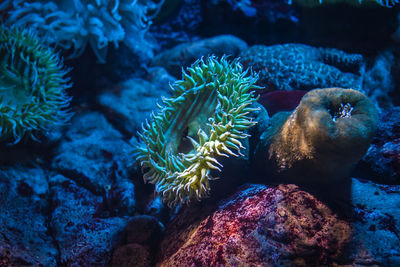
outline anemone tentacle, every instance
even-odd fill
[[[156,185],[156,190],[162,194],[163,200],[171,206],[183,202],[187,202],[195,199],[199,200],[210,195],[210,180],[215,179],[211,174],[211,170],[221,171],[223,166],[218,162],[217,157],[241,156],[243,147],[241,140],[248,137],[246,130],[257,123],[248,114],[255,109],[250,106],[256,100],[253,89],[260,89],[255,84],[258,76],[247,70],[245,72],[237,59],[229,62],[225,56],[219,60],[213,56],[208,58],[196,61],[192,66],[182,71],[182,79],[171,85],[172,97],[162,99],[163,105],[160,105],[157,114],[151,114],[151,121],[146,121],[139,136],[141,140],[140,144],[134,148],[134,152],[144,171],[144,180]]]
[[[36,139],[36,134],[40,132],[45,132],[52,126],[64,123],[69,119],[71,115],[68,109],[70,98],[66,95],[66,91],[70,86],[69,79],[64,76],[68,71],[63,66],[62,61],[52,49],[42,46],[38,38],[30,31],[26,29],[12,28],[8,28],[4,26],[0,26],[0,141],[13,144],[17,143],[26,137]]]

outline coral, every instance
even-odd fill
[[[253,70],[260,72],[260,77],[259,82],[269,90],[309,90],[317,88],[339,87],[348,88],[360,89],[361,85],[361,78],[358,74],[362,65],[363,57],[358,54],[347,54],[340,50],[327,48],[319,48],[301,44],[285,44],[271,46],[257,45],[253,46],[242,52],[240,56],[244,66],[253,68]]]
[[[145,171],[144,180],[156,185],[156,190],[162,193],[163,200],[172,206],[180,202],[186,202],[195,199],[199,200],[209,195],[210,188],[209,180],[214,179],[211,170],[221,171],[222,166],[217,160],[218,156],[239,156],[243,147],[241,140],[249,136],[245,131],[256,123],[247,115],[253,110],[250,106],[256,99],[250,90],[258,88],[255,84],[257,77],[251,74],[247,75],[248,71],[244,71],[240,63],[236,60],[230,63],[224,56],[219,61],[214,57],[210,57],[205,60],[198,60],[184,72],[182,80],[177,81],[171,86],[172,98],[163,98],[163,104],[157,114],[152,114],[150,122],[146,122],[140,135],[141,143],[135,146],[136,157]]]
[[[298,107],[290,115],[276,134],[272,138],[269,149],[269,157],[276,163],[279,170],[285,174],[299,176],[299,173],[303,174],[303,178],[308,181],[327,183],[346,177],[351,169],[365,154],[376,131],[378,118],[375,106],[365,95],[358,91],[351,89],[329,88],[312,90],[303,97]]]
[[[113,43],[117,46],[118,42],[122,41],[135,52],[144,52],[143,47],[148,47],[150,44],[146,41],[144,36],[146,32],[151,24],[151,20],[156,14],[164,0],[144,1],[146,0],[122,0],[118,1],[104,0],[73,1],[59,0],[52,1],[38,0],[20,1],[22,0],[7,0],[0,5],[0,10],[9,14],[3,14],[3,19],[7,25],[13,25],[23,27],[29,27],[35,30],[47,44],[55,44],[62,47],[67,50],[73,48],[73,53],[69,56],[76,57],[82,54],[89,42],[99,61],[104,63],[107,50],[108,43]],[[149,57],[153,55],[145,55]]]
[[[66,94],[65,90],[70,87],[68,80],[65,76],[67,72],[63,67],[62,62],[52,49],[42,46],[39,40],[31,31],[1,26],[0,31],[0,129],[0,141],[9,142],[15,144],[25,137],[36,139],[37,132],[45,133],[51,126],[62,124],[70,118],[70,114],[67,110],[70,98]]]

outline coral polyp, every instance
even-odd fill
[[[210,185],[209,181],[213,179],[212,170],[221,171],[222,166],[217,157],[241,156],[242,141],[249,136],[246,132],[248,128],[256,124],[248,114],[255,109],[251,106],[256,100],[252,89],[260,88],[255,85],[257,76],[244,69],[236,59],[230,62],[224,57],[219,60],[213,57],[197,61],[183,73],[183,78],[171,85],[172,97],[163,99],[158,112],[151,115],[151,120],[146,122],[140,134],[141,143],[135,147],[136,157],[145,171],[144,180],[156,185],[156,190],[161,193],[164,201],[171,206],[195,199],[199,200],[209,195]]]
[[[66,94],[65,90],[70,87],[68,80],[65,76],[67,72],[58,56],[52,49],[42,46],[40,42],[32,32],[25,29],[9,28],[0,25],[0,142],[5,142],[13,144],[20,142],[22,139],[27,138],[37,139],[37,134],[46,132],[51,127],[65,122],[71,117],[68,111],[69,99]]]

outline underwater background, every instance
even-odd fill
[[[396,0],[75,0],[1,0],[0,8],[0,266],[342,266],[400,266],[400,3]]]

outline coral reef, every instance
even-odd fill
[[[14,144],[19,142],[25,138],[31,138],[37,140],[38,134],[45,134],[51,127],[65,123],[71,117],[68,108],[70,99],[66,94],[66,89],[70,88],[69,80],[65,76],[67,72],[58,56],[53,50],[42,45],[39,39],[31,31],[14,28],[8,28],[0,25],[0,141]]]
[[[82,54],[88,42],[97,56],[99,61],[104,63],[107,51],[107,47],[110,42],[117,46],[121,40],[135,52],[143,52],[142,46],[146,47],[151,44],[145,39],[145,34],[151,24],[151,20],[157,13],[164,1],[160,0],[149,1],[145,0],[122,0],[118,1],[104,0],[74,1],[56,0],[52,1],[40,0],[31,0],[27,1],[17,0],[7,0],[0,5],[1,16],[7,24],[25,28],[28,27],[36,31],[47,44],[55,44],[67,50],[73,49],[72,57],[77,57]],[[144,55],[144,57],[150,57],[153,55]]]
[[[253,110],[250,106],[256,99],[250,90],[258,88],[255,84],[257,77],[247,71],[243,71],[241,64],[236,60],[230,63],[224,56],[220,61],[213,57],[197,61],[183,73],[183,79],[175,82],[171,87],[172,97],[163,99],[163,105],[156,114],[152,114],[150,122],[146,122],[140,135],[141,143],[134,145],[136,160],[139,161],[145,172],[144,179],[156,185],[156,190],[162,194],[164,201],[171,205],[203,198],[209,195],[210,188],[209,180],[214,179],[211,174],[211,170],[221,170],[222,165],[217,161],[218,156],[238,156],[243,154],[239,151],[243,148],[241,140],[249,136],[245,131],[256,123],[247,115]]]
[[[274,127],[278,129],[276,133],[266,132],[263,139],[269,143],[268,156],[276,165],[280,173],[285,177],[299,179],[299,174],[303,174],[298,182],[306,182],[329,183],[339,180],[347,176],[352,168],[363,156],[367,151],[377,128],[378,116],[374,104],[362,93],[352,89],[330,88],[312,90],[303,97],[298,107],[284,120],[283,125],[279,123]]]
[[[276,90],[309,90],[319,88],[338,87],[360,89],[362,84],[362,80],[359,74],[361,68],[363,64],[363,57],[358,54],[348,54],[340,50],[329,48],[319,48],[301,44],[284,44],[270,46],[258,45],[252,46],[242,52],[240,56],[242,64],[246,67],[250,67],[254,70],[260,73],[259,83],[269,91]]]

